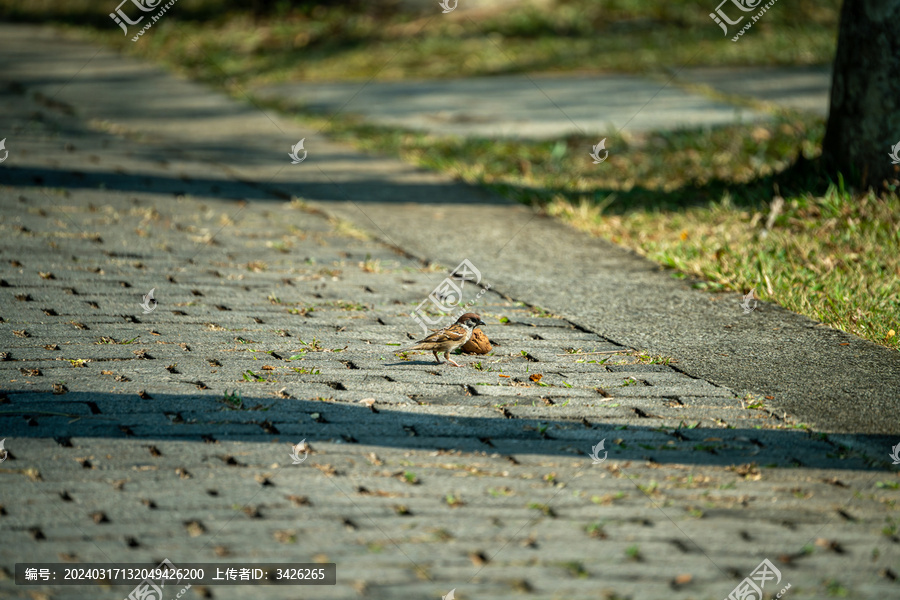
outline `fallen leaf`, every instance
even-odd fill
[[[338,474],[337,470],[333,466],[326,464],[313,464],[312,466],[317,469],[321,471],[326,477],[330,477],[334,476]]]
[[[536,383],[540,382],[542,378],[542,374],[539,374],[535,373],[537,374],[533,374],[528,378],[532,381]]]
[[[206,529],[201,522],[195,520],[188,522],[184,523],[184,526],[191,537],[197,537],[204,534],[206,531]]]

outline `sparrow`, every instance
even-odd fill
[[[452,325],[434,332],[423,339],[416,342],[414,346],[400,351],[403,352],[417,350],[433,351],[437,364],[441,364],[439,353],[443,352],[444,356],[451,365],[458,367],[463,366],[450,359],[449,353],[467,343],[472,336],[474,328],[479,325],[486,325],[476,313],[465,313]]]

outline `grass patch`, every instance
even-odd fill
[[[640,552],[639,546],[634,545],[629,547],[625,550],[625,554],[628,559],[634,561],[642,561],[643,558]]]
[[[331,81],[339,79],[380,80],[459,77],[551,71],[579,71],[645,73],[687,63],[696,66],[802,65],[821,64],[834,55],[840,0],[795,0],[788,6],[776,6],[737,44],[730,41],[709,17],[715,2],[699,11],[695,0],[607,0],[568,0],[458,10],[442,16],[436,3],[416,7],[378,2],[347,2],[333,7],[309,2],[284,3],[267,14],[252,14],[248,3],[231,0],[181,0],[135,43],[130,40],[140,27],[130,26],[128,36],[106,15],[114,6],[99,12],[93,0],[0,0],[0,15],[4,20],[50,22],[91,28],[93,36],[136,55],[158,59],[192,77],[212,82],[227,80],[246,89],[278,81]]]
[[[229,394],[227,389],[222,398],[221,402],[225,403],[229,408],[238,410],[243,408],[243,402],[242,397],[239,391],[235,390]]]
[[[558,566],[565,570],[570,576],[578,578],[585,578],[589,577],[589,574],[582,563],[577,561],[558,562]]]

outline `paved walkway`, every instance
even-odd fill
[[[688,69],[678,74],[676,81],[704,85],[724,94],[748,98],[778,106],[811,112],[823,116],[827,116],[829,107],[831,84],[831,67],[820,67],[745,68],[735,69],[716,68]]]
[[[329,114],[340,112],[362,115],[374,123],[447,135],[524,138],[559,138],[574,132],[605,137],[617,133],[634,133],[758,121],[770,118],[765,112],[712,99],[695,91],[687,91],[682,84],[702,85],[728,96],[750,98],[764,103],[827,115],[830,86],[830,70],[817,68],[784,68],[780,69],[689,69],[665,79],[626,75],[525,75],[443,80],[383,82],[290,83],[266,87],[255,91],[261,98],[286,100],[296,106]]]
[[[624,75],[584,76],[535,76],[502,76],[453,80],[393,82],[291,83],[258,90],[261,97],[287,99],[299,106],[329,114],[338,111],[363,115],[374,123],[450,135],[489,137],[539,138],[559,138],[572,133],[596,134],[605,137],[619,132],[630,133],[767,119],[764,113],[715,101],[645,77]]]
[[[338,585],[311,589],[253,588],[258,598],[438,598],[455,588],[457,598],[723,598],[765,558],[774,562],[792,598],[895,596],[900,556],[897,472],[886,455],[896,439],[900,362],[896,354],[766,304],[743,316],[736,297],[698,293],[641,259],[485,193],[387,159],[362,156],[291,121],[47,30],[0,26],[0,55],[7,66],[0,89],[0,127],[10,156],[0,167],[0,433],[10,454],[0,466],[0,592],[15,598],[122,599],[129,588],[15,586],[9,578],[17,561],[254,562],[279,560],[337,562]],[[423,355],[405,361],[391,353],[421,332],[407,315],[446,275],[463,257],[471,259],[491,287],[475,304],[497,346],[490,357],[462,357],[466,368],[436,367]],[[672,364],[646,364],[627,354],[588,354],[634,348],[670,355]],[[246,598],[246,587],[193,588],[196,598]],[[305,438],[313,449],[306,462],[292,466],[288,446]],[[309,156],[292,166],[286,152],[302,137]],[[608,457],[595,466],[586,454],[603,439]],[[152,287],[158,306],[146,315],[138,304]]]

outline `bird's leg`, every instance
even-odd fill
[[[436,361],[436,364],[441,364],[441,361],[439,360],[439,356],[437,351],[433,351],[434,356]]]
[[[452,360],[449,356],[449,351],[448,351],[444,353],[445,360],[446,358],[448,362],[454,366],[459,367],[463,366],[459,364]]]

